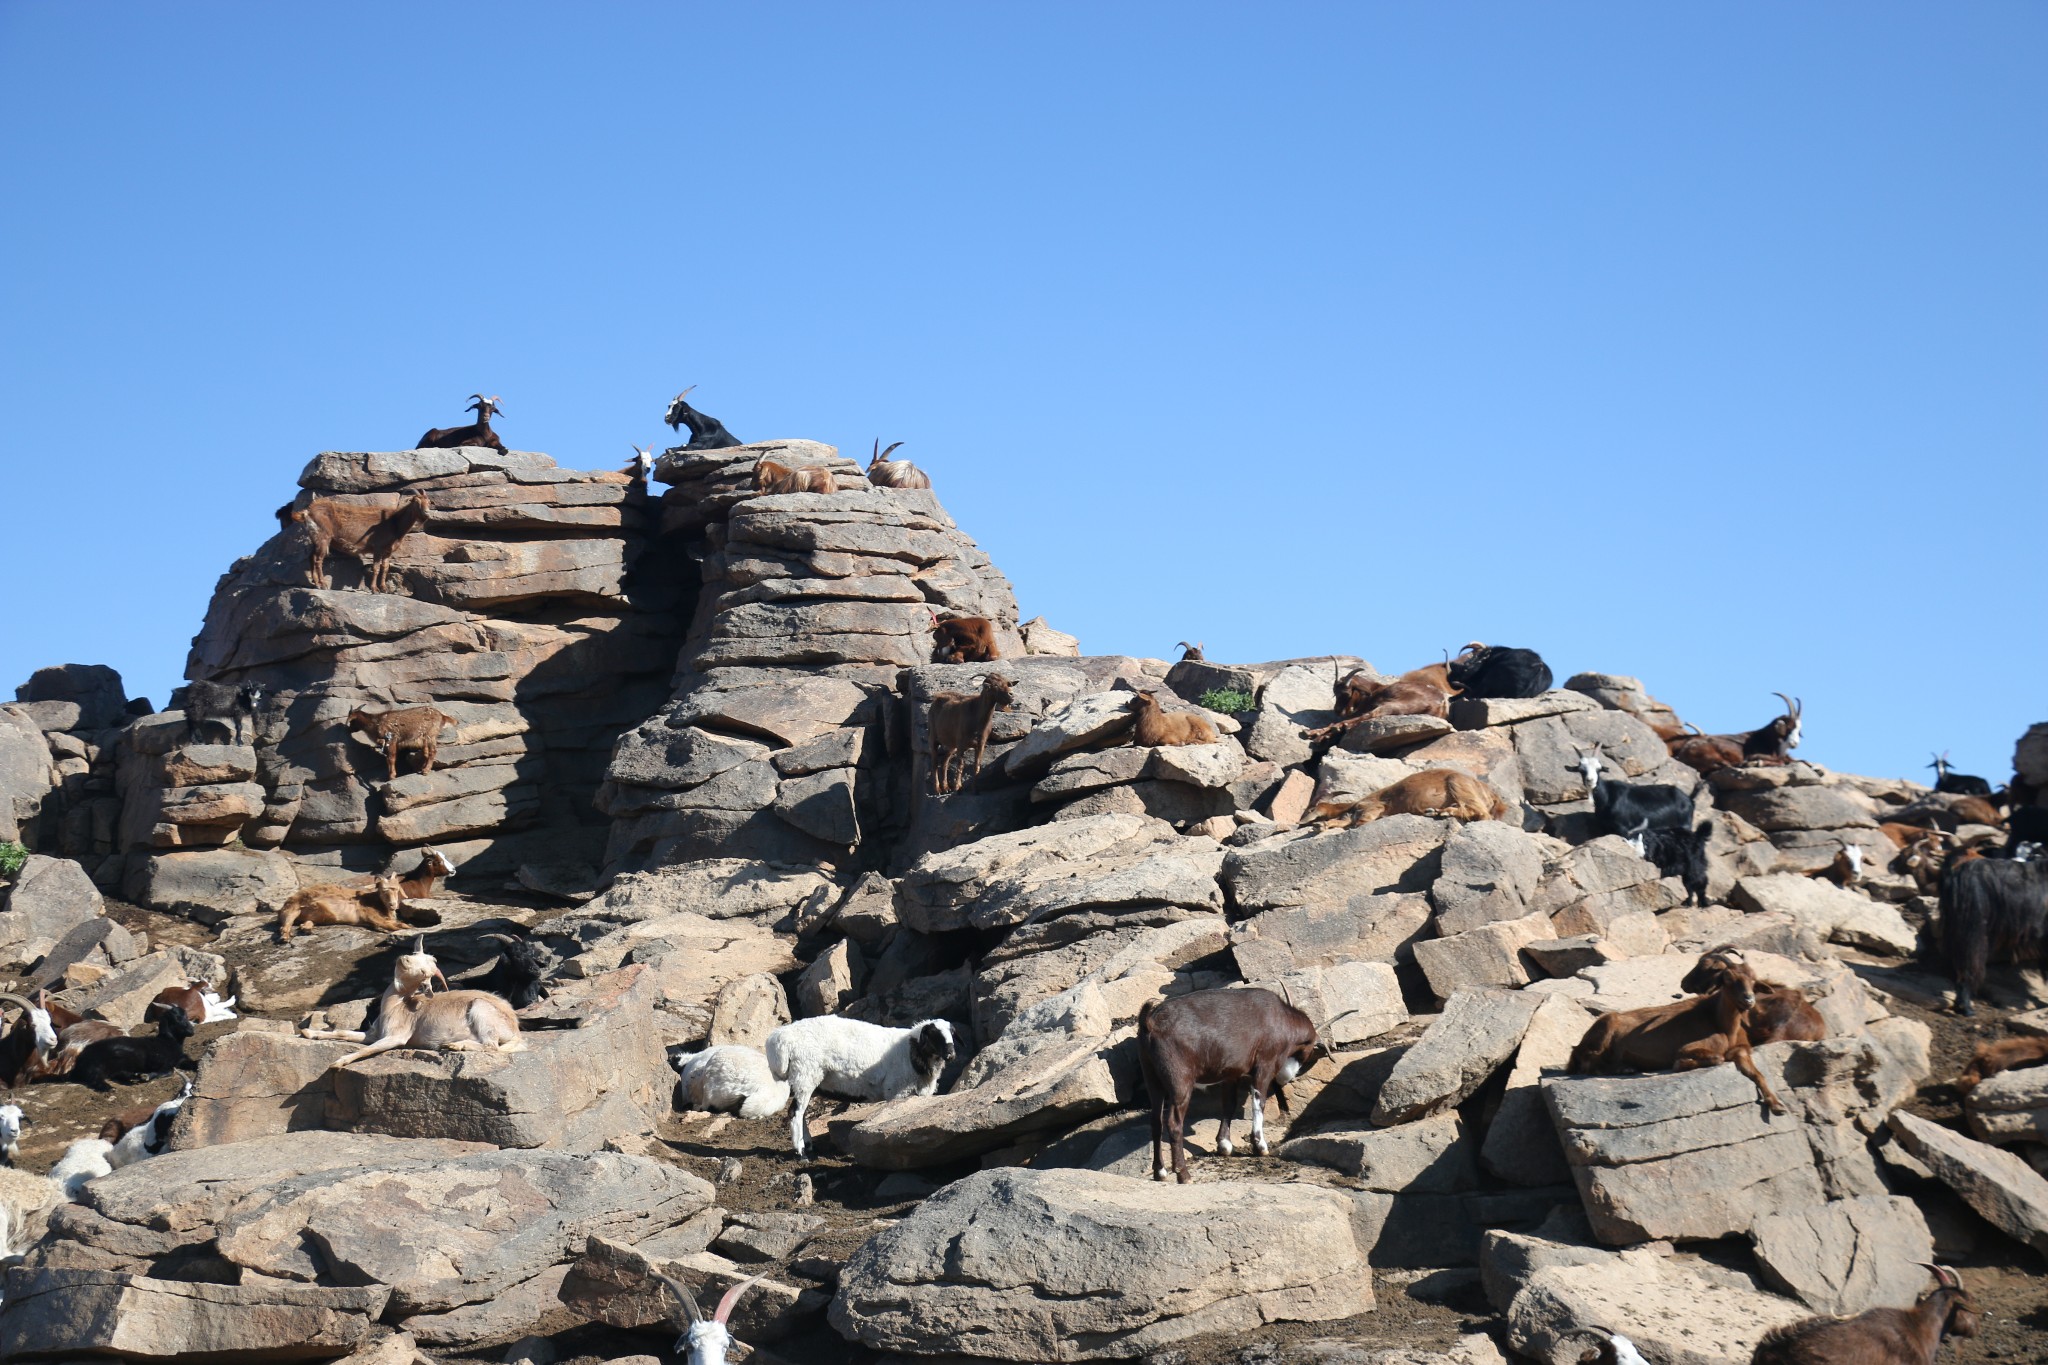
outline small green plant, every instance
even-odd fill
[[[1255,703],[1253,695],[1245,690],[1224,688],[1206,690],[1198,700],[1198,705],[1210,710],[1225,714],[1239,714],[1252,710]]]
[[[19,873],[24,866],[29,855],[25,847],[15,842],[0,842],[0,876],[11,877]]]

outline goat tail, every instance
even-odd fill
[[[1137,1017],[1136,1024],[1138,1035],[1142,1037],[1149,1032],[1148,1019],[1158,1002],[1151,1000],[1147,1000],[1141,1004]]]
[[[769,1034],[764,1045],[764,1051],[771,1075],[778,1081],[787,1082],[791,1061],[788,1042],[782,1035],[780,1029]]]
[[[786,1081],[779,1081],[749,1095],[739,1109],[738,1116],[743,1119],[760,1119],[780,1116],[787,1110],[792,1098],[791,1088]]]

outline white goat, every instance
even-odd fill
[[[395,965],[393,982],[380,1001],[377,1039],[334,1063],[341,1067],[401,1047],[425,1049],[523,1051],[527,1046],[520,1034],[519,1019],[508,1002],[488,992],[473,990],[449,991],[437,960],[425,952],[421,938],[414,953],[401,956]],[[432,980],[440,980],[445,993],[433,994],[429,988]]]
[[[780,1115],[791,1100],[791,1086],[772,1075],[766,1056],[755,1048],[737,1045],[719,1045],[670,1059],[679,1077],[679,1085],[689,1109],[717,1112],[736,1111],[742,1119],[759,1119]]]
[[[725,1365],[733,1338],[726,1324],[740,1297],[762,1277],[757,1274],[729,1288],[721,1298],[712,1319],[706,1320],[687,1286],[680,1281],[658,1271],[654,1274],[679,1300],[687,1316],[687,1326],[673,1349],[685,1355],[686,1365]]]
[[[109,1159],[114,1144],[95,1137],[75,1139],[49,1173],[48,1178],[58,1186],[65,1200],[75,1202],[83,1185],[95,1178],[112,1173],[113,1165]]]
[[[66,1198],[58,1184],[47,1176],[9,1167],[0,1169],[0,1261],[21,1256],[44,1234],[50,1212]]]
[[[193,1081],[188,1079],[181,1094],[159,1105],[149,1119],[131,1129],[113,1144],[107,1160],[114,1170],[163,1152],[168,1139],[170,1126],[193,1090]]]
[[[908,1028],[891,1028],[841,1016],[821,1016],[800,1020],[773,1030],[765,1043],[766,1056],[773,1078],[788,1081],[794,1105],[790,1129],[797,1158],[808,1156],[807,1108],[817,1090],[853,1100],[891,1100],[908,1096],[934,1094],[943,1068],[956,1054],[951,1024],[941,1019],[924,1020]]]
[[[0,1165],[12,1166],[18,1154],[18,1144],[22,1127],[30,1122],[17,1104],[0,1105]]]

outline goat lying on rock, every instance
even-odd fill
[[[501,996],[516,1009],[525,1009],[547,994],[546,978],[554,966],[553,956],[545,946],[532,940],[491,931],[480,936],[504,944],[499,957],[488,972],[479,977],[464,978],[466,986]]]
[[[932,695],[928,704],[926,724],[930,752],[929,761],[934,793],[957,792],[968,778],[979,774],[994,712],[1011,707],[1011,684],[999,674],[988,674],[977,693],[940,692]],[[969,770],[967,753],[972,748],[972,764]]]
[[[1331,739],[1368,720],[1405,715],[1420,715],[1446,719],[1450,699],[1462,690],[1449,680],[1449,663],[1441,663],[1412,670],[1391,680],[1383,680],[1365,669],[1355,669],[1334,684],[1334,697],[1340,720],[1331,725],[1307,732],[1306,738],[1315,743]]]
[[[931,617],[934,640],[931,659],[935,663],[978,663],[995,661],[999,656],[993,621],[983,617],[963,616],[950,613],[942,616],[935,614]]]
[[[1204,716],[1189,712],[1165,712],[1154,693],[1140,691],[1134,694],[1127,706],[1134,719],[1133,743],[1140,747],[1165,747],[1217,743],[1217,731]]]
[[[1392,815],[1410,814],[1467,821],[1501,819],[1507,812],[1507,803],[1491,785],[1455,769],[1440,768],[1412,774],[1357,801],[1323,801],[1310,810],[1308,818],[1329,828],[1353,827]]]
[[[503,410],[497,396],[485,397],[480,394],[472,394],[472,401],[464,410],[478,413],[478,420],[473,424],[444,429],[430,429],[419,439],[417,449],[475,447],[492,449],[505,454],[506,447],[490,426],[491,416]]]
[[[291,518],[307,528],[310,546],[308,581],[314,588],[326,588],[325,561],[331,549],[358,556],[367,555],[372,559],[366,586],[376,594],[387,591],[390,563],[401,540],[428,519],[428,505],[424,493],[415,493],[395,508],[341,502],[317,496],[305,507],[294,511]]]
[[[1787,1112],[1754,1064],[1746,1023],[1758,1000],[1755,972],[1733,950],[1724,950],[1724,966],[1717,973],[1717,987],[1710,993],[1667,1004],[1602,1013],[1571,1052],[1567,1069],[1573,1075],[1610,1074],[1684,1069],[1729,1060],[1751,1081],[1774,1114]],[[1683,1056],[1686,1048],[1713,1039],[1718,1049],[1704,1049]]]
[[[182,1010],[174,1006],[159,1017],[157,1035],[143,1038],[117,1037],[92,1042],[81,1050],[66,1079],[103,1091],[110,1089],[110,1080],[129,1082],[160,1076],[190,1064],[184,1053],[184,1042],[194,1034],[195,1026]]]
[[[183,987],[166,987],[157,994],[145,1010],[145,1020],[155,1019],[173,1007],[181,1009],[197,1025],[232,1021],[238,1018],[233,1008],[237,999],[231,996],[223,999],[201,982],[189,982]]]
[[[338,884],[324,884],[302,889],[289,897],[279,911],[279,942],[289,942],[297,931],[309,932],[316,925],[355,925],[368,927],[387,933],[400,932],[405,926],[399,915],[406,899],[401,883],[396,878],[378,876],[369,890]]]
[[[1447,666],[1447,682],[1461,689],[1464,697],[1488,699],[1516,699],[1537,697],[1550,689],[1553,679],[1552,670],[1535,651],[1522,648],[1490,646],[1473,640]]]
[[[0,1105],[0,1166],[12,1167],[18,1157],[18,1145],[22,1128],[32,1123],[17,1104]]]
[[[438,753],[440,731],[457,723],[456,719],[431,706],[412,706],[374,712],[358,707],[348,713],[346,724],[349,730],[362,732],[372,744],[382,749],[387,759],[387,781],[398,777],[398,757],[403,750],[420,754],[422,773],[432,773]]]
[[[1257,987],[1197,991],[1141,1006],[1137,1023],[1138,1056],[1150,1108],[1154,1180],[1165,1180],[1167,1166],[1161,1146],[1169,1144],[1176,1182],[1189,1183],[1184,1141],[1187,1111],[1195,1089],[1222,1085],[1224,1103],[1216,1150],[1227,1157],[1234,1149],[1227,1134],[1249,1087],[1253,1149],[1262,1157],[1270,1151],[1264,1132],[1264,1102],[1271,1093],[1284,1114],[1291,1111],[1283,1088],[1324,1052],[1311,1018],[1272,992]]]
[[[1803,702],[1782,693],[1774,693],[1785,705],[1785,713],[1752,732],[1721,735],[1698,734],[1681,738],[1670,746],[1671,756],[1704,774],[1710,774],[1723,768],[1750,765],[1783,766],[1790,762],[1790,751],[1800,746]]]
[[[687,427],[691,434],[683,449],[693,451],[736,447],[742,444],[719,420],[702,413],[687,404],[686,397],[696,386],[692,385],[676,395],[668,407],[664,420],[673,429]]]
[[[463,990],[433,994],[428,987],[433,980],[448,984],[435,958],[425,952],[423,940],[416,942],[415,952],[401,956],[395,964],[393,982],[381,999],[377,1024],[380,1036],[366,1046],[338,1060],[334,1066],[346,1066],[380,1053],[403,1047],[419,1049],[521,1051],[526,1050],[517,1015],[505,1000],[483,991]]]
[[[1879,1307],[1848,1318],[1809,1318],[1772,1329],[1761,1339],[1749,1365],[1933,1365],[1946,1336],[1975,1337],[1979,1330],[1979,1314],[1956,1273],[1948,1267],[1928,1264],[1938,1283],[1909,1309]]]
[[[820,1016],[796,1021],[772,1031],[764,1044],[771,1077],[788,1083],[793,1105],[791,1133],[794,1150],[800,1159],[809,1155],[807,1109],[817,1090],[854,1100],[888,1100],[935,1093],[943,1068],[956,1054],[951,1023],[942,1019],[925,1020],[908,1028],[891,1028],[841,1016]]]
[[[917,465],[909,461],[892,461],[887,457],[904,442],[896,442],[885,450],[880,447],[878,437],[867,473],[867,477],[871,485],[905,490],[931,489],[930,479]]]
[[[1973,1089],[1983,1081],[2003,1072],[2048,1062],[2048,1037],[2015,1037],[1980,1044],[1975,1050],[1967,1066],[1956,1078],[1955,1089],[1966,1091]]]
[[[782,494],[804,492],[827,494],[836,492],[836,484],[831,470],[824,466],[813,465],[792,467],[764,457],[756,463],[754,478],[756,490],[768,494]]]
[[[0,1087],[10,1089],[31,1079],[35,1063],[46,1061],[59,1045],[57,1029],[48,1010],[20,995],[0,991],[0,1003],[13,1005],[22,1011],[0,1039]]]

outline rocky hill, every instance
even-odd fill
[[[1969,1351],[2012,1352],[2048,1296],[2048,1067],[2014,1069],[1962,1095],[1947,1084],[1978,1040],[2048,1034],[2039,980],[2005,967],[1974,1022],[1943,1012],[1951,985],[1912,956],[1937,907],[1883,826],[1910,823],[1995,841],[1964,799],[1798,761],[1697,771],[1671,756],[1678,720],[1631,676],[1584,672],[1535,698],[1452,701],[1445,716],[1391,716],[1325,735],[1355,655],[1236,664],[1091,656],[1042,620],[1021,622],[1010,584],[929,492],[878,488],[828,446],[792,441],[661,456],[652,483],[477,448],[317,456],[299,494],[382,508],[423,493],[427,524],[398,543],[389,592],[370,592],[345,554],[310,586],[304,528],[291,520],[218,583],[187,666],[194,683],[260,688],[252,714],[222,729],[128,700],[111,669],[43,669],[0,712],[0,838],[27,848],[0,910],[0,969],[83,1015],[144,1034],[151,999],[188,979],[239,998],[238,1017],[199,1030],[195,1081],[158,1154],[90,1180],[7,1234],[20,1259],[0,1289],[0,1359],[664,1360],[676,1307],[653,1274],[678,1276],[705,1306],[755,1274],[730,1323],[760,1361],[1118,1359],[1468,1365],[1581,1359],[1598,1330],[1623,1332],[1654,1365],[1740,1362],[1774,1324],[1914,1301],[1932,1258],[1963,1262],[1997,1311]],[[1134,1031],[1146,1003],[1232,985],[1268,988],[1307,1013],[1328,1053],[1285,1085],[1270,1155],[1217,1151],[1220,1091],[1195,1101],[1192,1184],[1155,1183]],[[795,1160],[786,1118],[697,1114],[671,1063],[705,1044],[756,1046],[786,1021],[835,1014],[893,1027],[945,1019],[958,1045],[931,1095],[809,1109],[816,1158]],[[1721,947],[1816,1006],[1826,1037],[1756,1047],[1758,1084],[1731,1064],[1608,1076],[1568,1074],[1567,1058],[1601,1013],[1679,1001],[1702,954]],[[523,1052],[397,1050],[337,1067],[354,1045],[305,1033],[359,1029],[416,933],[452,977],[493,963],[510,933],[545,948],[549,991],[520,1012]],[[1597,748],[1611,778],[1678,787],[1707,831],[1704,904],[1600,820],[1579,761]],[[458,869],[407,900],[404,935],[340,924],[279,944],[276,912],[302,888],[415,869],[432,849]],[[40,1173],[113,1112],[177,1095],[176,1077],[96,1091],[20,1077],[21,1167]],[[931,791],[930,700],[1007,678],[979,776],[955,793]],[[1505,812],[1493,821],[1398,813],[1350,827],[1307,818],[1439,769],[1479,779]],[[418,705],[448,717],[432,772],[408,755],[394,777],[349,712]],[[1213,742],[1139,747],[1128,704],[1138,690],[1211,723]],[[934,612],[988,619],[999,661],[931,664]],[[760,458],[830,469],[835,492],[756,494]],[[2048,783],[2048,726],[2034,727],[2015,758],[2024,783]]]

